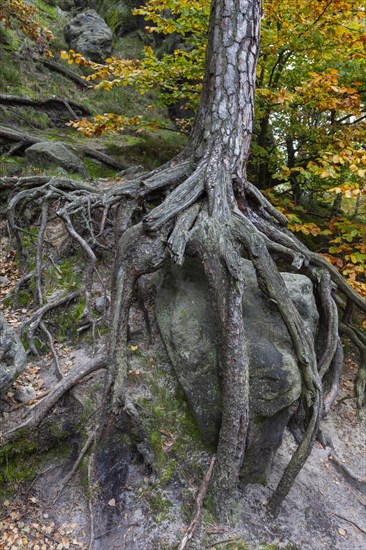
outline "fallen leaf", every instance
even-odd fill
[[[112,498],[108,503],[108,505],[114,507],[116,506],[116,502],[114,498]]]

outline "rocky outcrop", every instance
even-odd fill
[[[218,338],[214,312],[210,303],[208,286],[202,267],[197,259],[187,258],[182,269],[172,264],[167,270],[157,294],[156,305],[156,316],[163,339],[174,368],[204,439],[210,445],[216,445],[221,419],[221,389],[218,356]],[[246,288],[243,299],[243,313],[248,341],[248,349],[250,364],[250,424],[248,448],[242,474],[243,479],[258,482],[264,481],[274,455],[281,441],[290,413],[290,406],[301,394],[301,378],[287,329],[275,305],[266,298],[258,286],[252,262],[244,261],[244,273]],[[313,296],[311,282],[306,276],[283,273],[283,278],[296,307],[310,330],[314,331],[319,319]]]
[[[26,363],[26,355],[23,346],[15,332],[13,330],[5,320],[2,313],[0,311],[0,393],[6,390],[20,373],[25,369]]]
[[[74,17],[64,28],[64,36],[69,48],[96,62],[100,63],[104,62],[106,58],[110,57],[112,50],[112,32],[104,20],[98,14],[95,10],[90,9]]]
[[[31,163],[42,167],[49,166],[58,166],[69,172],[76,172],[86,176],[86,169],[84,163],[64,144],[60,142],[54,142],[48,141],[46,142],[39,142],[29,147],[25,151],[25,155]]]

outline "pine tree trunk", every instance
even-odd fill
[[[261,9],[261,0],[213,0],[210,19],[205,71],[200,105],[191,138],[191,143],[198,157],[209,154],[214,155],[218,163],[223,163],[232,174],[245,174],[252,132],[254,111],[255,74],[259,49]]]

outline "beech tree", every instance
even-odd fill
[[[39,308],[32,317],[30,341],[36,330],[42,327],[42,315],[56,304],[48,303],[42,293],[42,251],[45,228],[52,213],[49,207],[52,201],[57,201],[57,215],[63,222],[70,236],[84,251],[88,261],[85,277],[85,297],[84,320],[90,319],[90,299],[96,262],[95,248],[105,227],[108,216],[115,215],[116,248],[113,280],[108,357],[96,358],[89,367],[66,378],[47,396],[24,424],[4,434],[5,443],[17,437],[20,428],[33,429],[63,392],[78,380],[98,368],[107,367],[102,409],[98,426],[94,435],[95,453],[103,437],[107,424],[122,408],[133,418],[137,413],[126,389],[127,366],[128,318],[136,283],[142,275],[156,271],[170,258],[182,265],[186,254],[195,255],[201,260],[209,285],[220,335],[219,359],[221,364],[223,405],[221,427],[211,487],[215,511],[220,516],[225,515],[239,478],[239,470],[244,457],[250,407],[247,338],[242,315],[242,302],[245,297],[245,284],[242,273],[243,256],[252,261],[261,291],[277,306],[291,337],[302,379],[302,401],[307,414],[304,434],[271,499],[270,508],[276,514],[311,451],[321,419],[329,410],[337,394],[341,365],[340,340],[338,334],[338,313],[334,294],[341,293],[341,304],[353,304],[362,311],[366,312],[366,303],[325,259],[307,249],[287,228],[288,220],[248,181],[246,171],[253,124],[255,77],[260,38],[261,0],[212,0],[204,80],[200,104],[188,144],[179,155],[158,169],[103,191],[98,191],[79,182],[59,178],[22,181],[27,188],[14,194],[8,209],[10,226],[17,239],[20,255],[22,250],[17,221],[18,211],[25,200],[42,203],[35,273]],[[315,342],[290,298],[279,270],[278,264],[308,275],[313,281],[323,325]],[[87,217],[99,214],[99,235],[94,234]],[[149,211],[145,207],[147,200],[160,203]],[[80,212],[84,212],[85,230],[80,229]],[[364,395],[364,380],[360,379],[360,393]],[[349,327],[355,337],[363,337]]]

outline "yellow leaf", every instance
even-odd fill
[[[131,345],[130,347],[130,351],[136,351],[138,349],[138,345]]]

